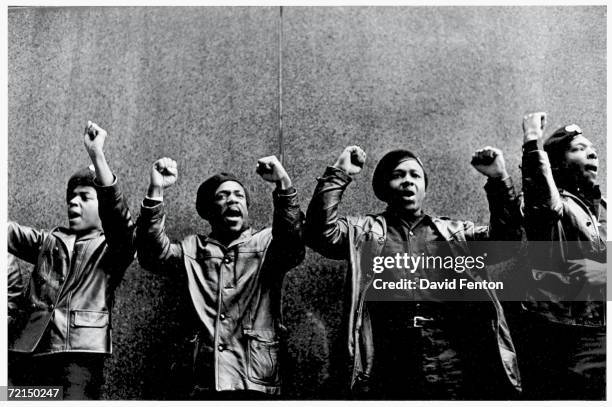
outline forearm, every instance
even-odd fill
[[[485,186],[489,205],[490,215],[489,240],[496,241],[517,241],[521,239],[522,235],[522,231],[521,226],[522,222],[520,210],[520,201],[515,191],[512,180],[509,176],[504,178],[490,178]]]
[[[132,258],[135,251],[134,235],[135,227],[127,201],[124,195],[120,190],[115,177],[111,174],[113,181],[109,186],[96,185],[99,203],[99,212],[102,225],[107,243],[111,249],[125,254]]]
[[[179,244],[172,244],[165,231],[165,221],[164,206],[162,202],[152,201],[145,198],[141,209],[141,213],[137,221],[136,242],[139,263],[143,267],[149,270],[156,271],[171,265],[176,266],[182,259],[182,250]]]
[[[146,198],[150,198],[155,200],[159,200],[159,201],[163,200],[163,187],[161,186],[155,185],[151,183],[148,187],[147,192]]]
[[[300,209],[296,190],[292,187],[285,189],[276,189],[273,194],[274,210],[272,229],[272,240],[269,248],[267,257],[273,259],[277,269],[285,271],[297,265],[303,260],[305,253],[303,230],[304,215]]]
[[[36,263],[38,255],[45,237],[45,233],[30,227],[20,225],[15,222],[9,221],[7,231],[7,244],[8,252],[32,264]]]
[[[347,175],[344,171],[329,166],[322,177],[318,179],[318,183],[308,208],[306,219],[306,239],[309,246],[329,257],[340,257],[342,249],[348,240],[348,227],[345,221],[338,218],[338,207],[345,189],[351,181],[351,177]]]
[[[525,204],[525,215],[530,218],[542,218],[547,219],[561,217],[562,209],[562,201],[553,177],[552,171],[548,157],[544,151],[537,148],[537,144],[532,141],[525,144],[523,154],[522,163],[523,189]]]
[[[114,182],[114,176],[107,162],[103,151],[91,151],[89,154],[96,173],[96,179],[98,184],[102,186],[111,186]]]

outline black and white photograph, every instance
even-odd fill
[[[6,334],[0,360],[6,376],[4,400],[132,400],[241,402],[290,400],[377,401],[606,401],[607,167],[607,5],[412,5],[230,5],[22,5],[17,1],[6,5],[6,87],[3,224],[6,252],[2,254]]]

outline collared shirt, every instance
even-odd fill
[[[387,238],[380,256],[393,257],[397,254],[406,254],[414,258],[425,258],[429,256],[437,256],[444,257],[451,254],[448,245],[433,224],[430,216],[426,214],[420,216],[411,223],[406,219],[388,210],[384,215],[387,222]],[[409,271],[404,268],[396,268],[386,269],[380,276],[387,281],[399,281],[406,278],[417,281],[421,278],[425,278],[431,281],[442,281],[446,278],[456,277],[442,270],[436,269],[427,269],[419,265],[418,269]],[[437,302],[443,300],[438,294],[442,290],[414,289],[394,292],[385,294],[395,296],[394,300],[409,301],[430,301]]]

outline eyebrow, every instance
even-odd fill
[[[578,142],[572,146],[576,147],[580,146],[587,147],[591,147],[594,145],[590,142]]]

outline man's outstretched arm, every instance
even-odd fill
[[[304,216],[300,209],[296,190],[293,186],[290,178],[283,166],[275,156],[269,156],[258,160],[257,172],[265,181],[276,184],[276,188],[273,193],[274,209],[272,232],[272,239],[267,256],[273,259],[274,264],[283,271],[287,271],[301,263],[305,255],[305,250],[303,232],[303,226]]]
[[[126,267],[133,261],[135,252],[135,224],[132,219],[127,200],[118,185],[117,179],[110,168],[104,153],[104,146],[107,136],[107,131],[101,128],[96,124],[89,121],[85,129],[83,140],[85,148],[92,162],[96,175],[94,183],[98,198],[98,210],[108,246],[117,256],[116,260],[122,259],[121,263]]]
[[[171,242],[165,231],[165,209],[163,201],[163,194],[165,189],[171,186],[176,182],[178,174],[177,165],[175,161],[169,158],[161,158],[154,163],[150,172],[150,182],[147,195],[143,201],[140,215],[138,219],[136,236],[138,259],[141,266],[149,271],[165,271],[179,267],[182,263],[183,253],[181,246]]]
[[[548,155],[542,148],[543,133],[546,123],[546,113],[537,112],[526,115],[523,119],[523,143],[522,172],[524,203],[523,211],[528,225],[534,224],[547,225],[559,219],[563,210],[563,204],[558,190],[554,180]]]
[[[327,168],[323,176],[319,178],[311,201],[308,208],[306,219],[306,244],[314,250],[326,257],[336,259],[345,259],[348,253],[349,229],[346,219],[338,217],[338,207],[345,189],[352,180],[351,176],[360,173],[366,160],[366,153],[358,146],[348,146],[340,155],[333,166]]]
[[[490,217],[489,227],[476,227],[474,240],[507,241],[520,241],[522,236],[520,209],[520,202],[514,188],[512,180],[507,171],[502,151],[493,147],[487,146],[473,153],[471,164],[476,170],[487,177],[485,188],[489,205]]]

